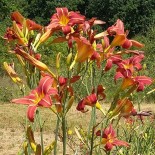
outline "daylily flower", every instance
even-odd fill
[[[107,71],[111,69],[113,64],[116,64],[121,62],[122,60],[121,56],[119,55],[111,55],[111,57],[110,55],[108,59],[107,57],[107,60],[104,70]]]
[[[75,42],[76,40],[77,46],[77,52],[75,56],[74,60],[71,65],[70,68],[71,69],[72,69],[76,62],[80,62],[81,63],[87,60],[93,55],[94,50],[92,46],[88,41],[88,40],[85,39],[87,38],[82,38],[83,37],[79,38],[74,38]]]
[[[82,30],[87,33],[88,32],[89,32],[94,25],[100,25],[105,24],[105,22],[97,19],[93,17],[94,18],[89,19],[91,20],[85,21],[84,22],[84,23],[79,25],[80,28],[78,29],[82,28],[80,29],[84,29]]]
[[[114,146],[124,146],[129,147],[129,144],[128,143],[124,141],[118,140],[115,132],[111,124],[109,124],[111,125],[102,131],[100,130],[96,132],[96,133],[97,136],[101,136],[102,134],[102,138],[101,143],[105,145],[105,147],[104,145],[106,151],[111,151]]]
[[[116,80],[121,77],[123,77],[127,78],[132,76],[136,68],[138,71],[142,69],[142,67],[140,63],[143,59],[144,57],[144,55],[142,54],[138,54],[140,55],[136,55],[128,59],[124,60],[123,60],[120,62],[119,62],[116,64],[118,67],[116,71],[115,80]]]
[[[122,83],[121,87],[123,90],[131,86],[135,85],[136,87],[134,88],[138,90],[136,91],[143,91],[144,90],[144,86],[146,85],[150,85],[153,81],[152,79],[146,76],[137,76],[135,77],[125,78]]]
[[[139,41],[131,40],[127,39],[128,31],[125,32],[124,29],[124,23],[119,19],[118,19],[115,24],[108,28],[107,31],[109,35],[114,36],[115,36],[115,37],[112,43],[112,46],[119,46],[119,45],[126,49],[131,48],[129,47],[134,46],[140,48],[144,46],[144,45],[138,42]]]
[[[67,34],[71,32],[71,28],[75,25],[78,24],[82,24],[84,22],[85,18],[85,17],[81,15],[77,12],[72,12],[74,11],[69,12],[67,8],[56,8],[57,13],[54,14],[51,18],[51,22],[49,26],[47,27],[52,28],[63,29],[61,30],[65,33],[63,34]]]
[[[85,38],[82,38],[78,39],[80,38],[75,38],[75,40],[77,44],[77,54],[75,60],[77,62],[83,62],[89,58],[90,58],[94,51],[93,47],[92,46]]]
[[[3,38],[8,41],[10,41],[14,40],[18,38],[12,28],[7,28],[6,32]]]
[[[68,44],[68,45],[71,49],[73,45],[74,38],[79,38],[80,36],[79,32],[75,32],[77,31],[69,33],[67,35],[63,37],[59,37],[53,40],[52,43],[59,43],[66,42],[67,40]]]
[[[100,110],[100,111],[104,113],[102,108],[99,102],[97,101],[100,101],[104,99],[106,98],[104,97],[106,97],[104,92],[105,88],[101,85],[98,85],[97,89],[97,93],[95,93],[95,89],[93,89],[91,94],[82,99],[78,104],[76,108],[77,110],[83,112],[87,112],[87,110],[85,110],[85,106],[87,106],[85,105],[93,107],[96,106],[96,108]]]
[[[93,106],[91,107],[95,106],[95,105],[97,102],[97,96],[94,92],[94,94],[92,94],[86,97],[79,102],[77,107],[76,108],[77,110],[83,112],[87,112],[87,110],[85,110],[85,106],[88,105],[89,106]]]
[[[54,79],[49,76],[46,76],[41,79],[37,88],[31,91],[31,93],[29,95],[22,98],[17,99],[13,99],[12,102],[15,103],[30,105],[28,107],[27,114],[27,118],[28,116],[29,120],[33,122],[34,121],[34,117],[37,107],[43,107],[50,108],[52,105],[52,101],[50,96],[52,95],[56,95],[57,93],[57,89],[53,88],[52,89],[52,84],[54,80]]]

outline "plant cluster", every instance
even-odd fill
[[[80,147],[81,154],[101,154],[104,152],[108,154],[112,153],[116,145],[117,146],[131,147],[129,143],[119,139],[114,129],[116,128],[121,118],[129,120],[133,117],[151,116],[150,111],[137,111],[134,107],[132,99],[132,94],[139,92],[144,90],[145,86],[152,84],[153,80],[149,77],[139,74],[142,67],[141,62],[144,58],[144,52],[137,50],[132,50],[132,47],[140,48],[145,46],[137,41],[128,38],[128,31],[124,29],[124,24],[119,18],[115,24],[109,27],[104,31],[98,34],[94,27],[96,25],[104,25],[104,22],[95,18],[88,20],[78,12],[70,11],[66,8],[56,8],[56,12],[52,16],[50,22],[47,26],[43,26],[29,19],[24,18],[18,11],[11,13],[11,18],[13,23],[12,27],[8,27],[4,36],[9,48],[9,52],[17,58],[22,67],[26,82],[23,81],[16,72],[14,66],[17,64],[4,62],[4,66],[11,79],[18,85],[24,96],[11,101],[14,103],[28,105],[27,116],[32,125],[26,127],[27,138],[24,143],[23,152],[25,154],[35,153],[37,155],[48,155],[53,149],[55,155],[57,154],[57,145],[58,137],[61,133],[63,148],[63,155],[66,155],[67,144],[69,140],[67,115],[72,107],[74,102],[78,102],[75,110],[85,113],[91,110],[91,117],[88,126],[87,132],[81,129],[82,132],[75,126],[75,131],[81,143],[77,148]],[[39,110],[40,106],[51,110],[51,115],[54,114],[57,116],[57,123],[55,133],[55,139],[49,146],[44,149],[43,138],[43,127],[44,123],[41,120]],[[66,53],[56,52],[55,68],[51,68],[42,61],[43,56],[37,50],[50,38],[50,44],[58,44],[65,43],[67,47]],[[103,82],[105,73],[106,75],[112,67],[115,71],[114,82],[120,84],[116,86],[116,92],[109,105],[108,111],[103,104],[106,99],[106,89]],[[37,144],[34,139],[32,126],[35,121],[39,121],[41,136],[41,144]],[[25,97],[25,89],[27,85],[32,91]],[[98,111],[102,114],[101,120],[96,120],[96,115]],[[78,151],[74,148],[75,154]],[[66,63],[61,64],[62,61]]]

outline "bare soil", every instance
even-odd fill
[[[27,107],[22,105],[18,105],[10,103],[0,103],[0,155],[16,155],[22,146],[22,144],[25,138],[25,132],[24,132],[26,113]],[[47,109],[41,109],[41,113],[42,117],[45,122],[44,133],[44,142],[45,146],[51,143],[54,139],[54,129],[56,124],[56,118],[54,114],[52,113],[51,115],[51,111]],[[69,122],[68,126],[71,128],[78,124],[81,124],[87,126],[90,117],[90,113],[83,114],[75,110],[75,105],[71,110],[68,116],[69,116]],[[155,112],[155,104],[143,104],[141,109],[147,110],[151,110]],[[40,143],[40,139],[39,132],[35,132],[35,139],[37,143]],[[62,155],[62,145],[60,144],[58,148],[58,154]],[[70,151],[68,154],[72,154]]]

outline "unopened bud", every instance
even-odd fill
[[[143,69],[146,70],[147,69],[147,65],[145,64],[143,64]]]
[[[24,34],[23,33],[20,29],[18,25],[17,25],[15,21],[13,21],[13,27],[16,33],[19,37],[24,38]]]
[[[57,55],[56,60],[56,68],[59,69],[60,67],[60,61],[61,55],[60,51]]]
[[[68,57],[67,55],[67,59],[66,62],[69,67],[70,63],[71,65],[72,53],[69,53]]]
[[[67,107],[66,106],[67,111],[67,113],[73,104],[74,100],[74,96],[71,96],[71,97],[68,102]]]
[[[77,74],[79,74],[81,70],[81,65],[80,61],[77,65]]]
[[[95,105],[97,109],[99,109],[105,116],[105,113],[103,109],[102,108],[101,104],[97,101]]]

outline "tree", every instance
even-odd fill
[[[153,0],[127,0],[129,1],[123,0],[99,0],[93,1],[95,0],[89,0],[89,4],[87,8],[87,16],[92,17],[94,16],[107,22],[107,26],[111,25],[119,18],[124,21],[125,25],[126,25],[126,29],[130,29],[130,34],[133,35],[138,33],[142,31],[146,31],[147,27],[152,24],[153,24],[153,21],[155,21],[155,9],[154,11],[155,5],[155,1]]]

